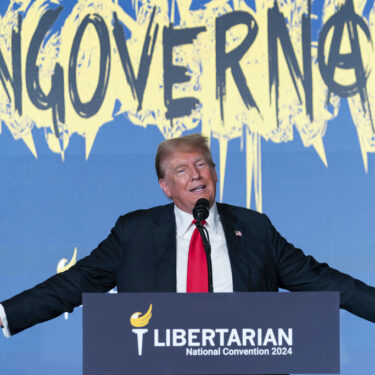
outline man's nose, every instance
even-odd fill
[[[198,167],[194,165],[193,165],[189,168],[190,170],[190,175],[191,179],[199,179],[200,177],[200,171]]]

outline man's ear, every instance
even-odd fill
[[[164,193],[167,197],[167,198],[171,199],[171,195],[167,182],[163,179],[161,178],[157,181],[159,182],[159,186],[160,186]]]
[[[212,165],[215,181],[217,184],[218,180],[216,170],[215,165],[213,162],[213,167]]]

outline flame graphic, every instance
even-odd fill
[[[147,325],[148,325],[152,315],[152,305],[151,303],[147,311],[143,316],[141,312],[136,312],[132,314],[130,318],[130,322],[133,327],[143,327]]]
[[[62,258],[58,263],[57,266],[57,273],[61,273],[66,271],[76,264],[77,256],[77,249],[75,246],[73,255],[69,263],[67,265],[68,260],[66,258]]]

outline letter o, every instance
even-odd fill
[[[87,118],[96,114],[99,110],[103,102],[108,84],[110,68],[110,42],[108,30],[104,20],[99,14],[88,14],[83,20],[77,30],[73,43],[69,61],[69,92],[72,103],[76,111],[81,117]],[[77,85],[77,80],[76,73],[78,54],[84,32],[90,23],[94,26],[98,36],[100,45],[100,67],[98,84],[92,97],[88,102],[82,102],[79,96]]]

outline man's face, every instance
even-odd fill
[[[211,207],[215,201],[217,177],[215,167],[210,164],[204,156],[202,152],[198,151],[176,151],[165,159],[162,164],[164,173],[164,177],[159,180],[159,184],[166,196],[171,198],[178,208],[191,214],[197,200],[201,198],[206,198],[209,202]]]

